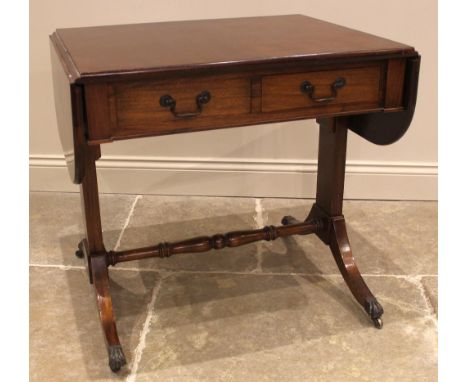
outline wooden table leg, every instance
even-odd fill
[[[364,281],[356,265],[351,249],[347,233],[345,220],[342,214],[343,196],[345,173],[348,120],[344,117],[319,120],[320,130],[316,202],[305,221],[317,218],[323,218],[327,225],[323,231],[317,233],[323,242],[329,246],[340,271],[344,279],[355,298],[361,304],[372,320],[377,328],[381,328],[383,324],[381,319],[383,309]],[[292,224],[297,220],[292,217],[288,216],[283,218],[283,224]]]
[[[127,363],[119,340],[113,312],[109,281],[107,252],[104,246],[102,233],[97,178],[95,162],[100,156],[99,148],[92,147],[87,149],[85,160],[85,174],[81,185],[82,207],[84,217],[86,237],[79,245],[79,250],[76,254],[80,257],[84,257],[89,273],[90,280],[94,287],[96,293],[97,305],[100,320],[107,347],[109,359],[109,366],[113,372],[117,372]]]

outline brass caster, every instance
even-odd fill
[[[383,327],[383,322],[381,318],[376,318],[372,319],[373,322],[375,327],[378,329],[382,329]]]
[[[371,296],[373,297],[366,299],[365,305],[365,309],[368,314],[373,322],[375,327],[381,330],[383,326],[383,322],[381,317],[384,312],[383,308],[382,307],[378,302],[375,297]]]

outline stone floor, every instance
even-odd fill
[[[94,296],[81,260],[74,257],[75,246],[82,236],[79,194],[70,193],[30,193],[30,381],[102,381],[107,380],[152,381],[431,381],[437,381],[437,204],[432,202],[345,201],[344,211],[356,260],[369,285],[385,309],[383,330],[375,329],[345,286],[328,249],[314,236],[297,236],[201,254],[191,254],[126,263],[111,269],[111,287],[120,337],[129,365],[115,376],[107,367],[107,356],[98,320]],[[232,230],[278,224],[283,214],[292,214],[299,218],[305,217],[311,204],[311,200],[101,195],[101,206],[106,247],[122,249]]]

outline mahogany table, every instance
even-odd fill
[[[395,142],[405,133],[412,119],[416,101],[420,57],[413,47],[301,15],[155,23],[59,29],[50,36],[55,102],[59,131],[70,175],[74,183],[80,184],[85,225],[85,237],[79,244],[78,256],[83,257],[96,292],[99,315],[108,351],[110,368],[116,372],[126,363],[117,332],[110,293],[108,267],[121,262],[152,257],[167,257],[182,253],[202,252],[298,234],[315,234],[329,246],[340,271],[353,295],[377,327],[381,329],[383,309],[365,283],[355,263],[348,238],[342,208],[348,129],[374,144],[385,145]],[[122,251],[108,251],[103,244],[95,162],[100,158],[100,145],[118,140],[312,118],[318,119],[320,127],[316,200],[304,222],[287,215],[282,220],[282,225],[195,238],[173,243],[163,242],[154,246]]]

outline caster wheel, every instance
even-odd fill
[[[286,226],[287,225],[291,224],[291,219],[292,221],[293,217],[288,215],[289,216],[284,216],[281,221],[281,224]]]
[[[110,346],[108,350],[109,358],[109,366],[112,371],[112,372],[116,373],[126,364],[126,360],[121,346],[119,345],[113,345],[115,346]]]
[[[381,318],[375,318],[377,319],[372,319],[373,322],[375,327],[378,329],[382,329],[383,325],[383,322]]]
[[[75,252],[75,256],[78,258],[82,259],[84,256],[84,254],[82,250],[80,249],[79,249]]]

